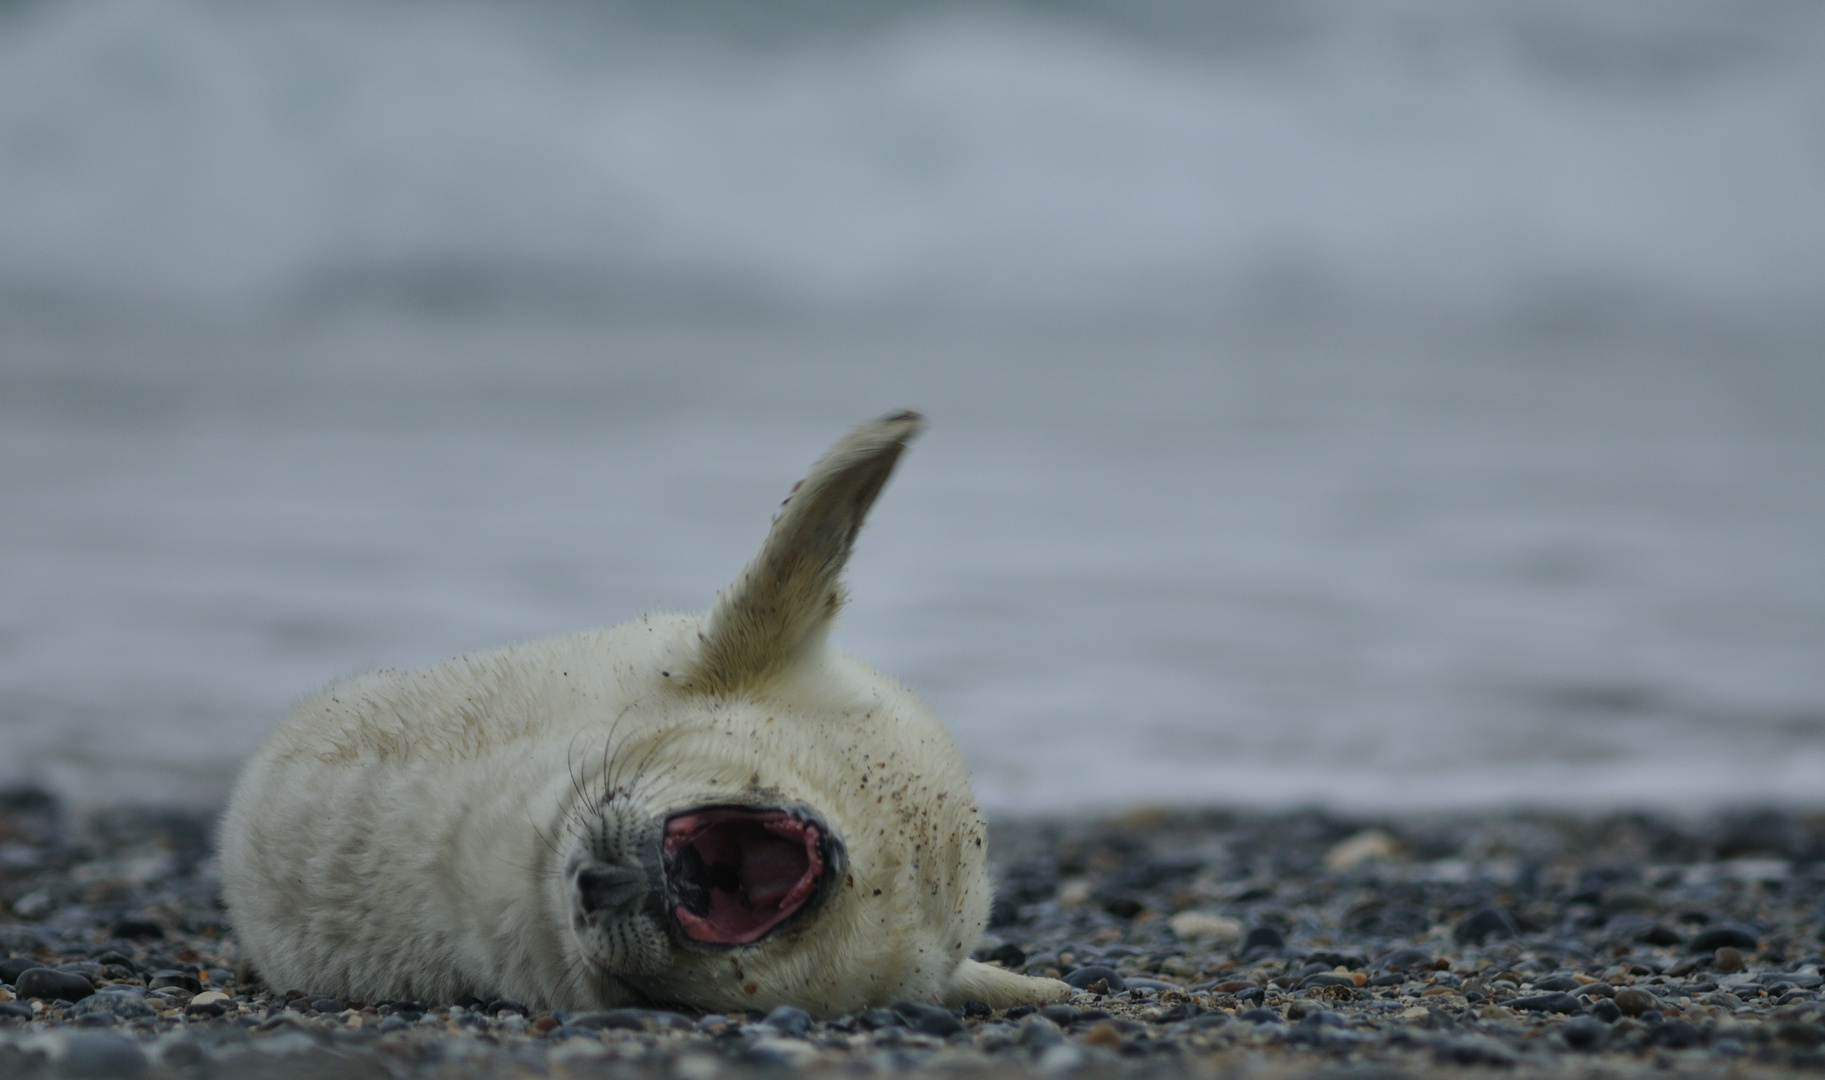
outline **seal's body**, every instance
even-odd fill
[[[998,1006],[1064,999],[1069,988],[969,961],[991,899],[983,829],[960,754],[941,726],[908,690],[823,644],[842,595],[839,578],[856,532],[920,419],[900,413],[859,429],[832,450],[785,503],[761,552],[706,617],[660,617],[457,659],[420,672],[374,672],[336,685],[300,705],[260,748],[238,781],[221,829],[225,897],[245,957],[270,985],[362,1001],[448,1000],[464,993],[568,1010],[659,1003],[732,1011],[792,1004],[824,1016],[905,999],[950,1004],[976,999]]]

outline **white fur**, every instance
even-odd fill
[[[663,616],[455,659],[420,672],[370,672],[307,699],[263,743],[239,779],[223,822],[221,852],[227,903],[244,955],[272,986],[365,1001],[499,996],[540,1007],[579,1009],[662,1001],[720,1010],[792,1004],[824,1016],[905,999],[953,1004],[976,998],[998,1007],[1068,997],[1063,983],[1020,976],[968,960],[991,902],[982,824],[959,751],[928,709],[896,682],[824,647],[825,632],[842,599],[839,577],[857,529],[920,419],[900,413],[859,429],[831,451],[787,500],[761,552],[706,617]],[[816,908],[751,946],[708,948],[659,937],[633,914],[586,926],[568,873],[585,862],[671,813],[721,802],[812,806],[847,847],[846,875]]]

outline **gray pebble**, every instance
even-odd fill
[[[1524,1011],[1568,1014],[1582,1011],[1582,1007],[1576,998],[1569,993],[1554,992],[1517,998],[1503,1002],[1508,1008]]]
[[[1708,954],[1725,947],[1754,951],[1759,945],[1759,936],[1753,929],[1743,925],[1726,923],[1708,927],[1693,936],[1686,944],[1689,951],[1694,954]]]
[[[803,1038],[809,1030],[812,1022],[810,1015],[803,1010],[791,1006],[781,1005],[772,1010],[762,1022],[784,1035],[796,1038]]]
[[[1064,978],[1065,983],[1077,989],[1087,989],[1098,982],[1106,980],[1108,992],[1119,993],[1127,988],[1127,983],[1115,969],[1099,965],[1092,965],[1076,969]]]
[[[19,997],[76,1002],[94,994],[94,985],[82,975],[37,966],[18,975],[15,985]]]
[[[155,1012],[138,991],[109,988],[97,992],[77,1003],[70,1010],[71,1016],[84,1016],[99,1013],[105,1013],[119,1019],[130,1019],[156,1016]]]
[[[1491,937],[1507,939],[1518,936],[1519,931],[1513,919],[1505,909],[1495,906],[1488,906],[1478,909],[1463,918],[1453,931],[1453,939],[1460,944],[1482,944],[1484,940]]]
[[[132,1040],[116,1034],[96,1032],[78,1032],[70,1035],[58,1062],[59,1071],[63,1076],[73,1078],[108,1078],[112,1080],[136,1080],[148,1071],[149,1063],[145,1055]]]

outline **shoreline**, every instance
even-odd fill
[[[978,957],[1081,986],[1072,1004],[1033,1011],[882,1009],[816,1023],[794,1011],[721,1017],[650,1009],[557,1015],[504,1002],[350,1003],[235,980],[233,939],[216,899],[208,812],[113,809],[77,821],[42,793],[0,791],[0,1072],[8,1076],[567,1076],[611,1073],[686,1079],[791,1073],[999,1072],[1045,1075],[1288,1074],[1365,1069],[1396,1077],[1501,1067],[1517,1074],[1768,1074],[1825,1069],[1825,1004],[1819,1000],[1825,929],[1825,813],[1769,809],[1690,815],[1519,812],[1348,816],[1315,811],[1143,811],[1103,818],[1022,817],[991,822],[999,896]]]

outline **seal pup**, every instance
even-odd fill
[[[725,1011],[790,1004],[824,1017],[904,1000],[953,1005],[976,999],[997,1007],[1064,1000],[1070,988],[970,960],[992,898],[984,831],[961,754],[935,717],[906,688],[826,646],[827,630],[846,597],[840,577],[864,517],[923,420],[905,411],[860,427],[829,451],[785,500],[758,554],[704,616],[649,616],[623,625],[460,657],[421,671],[360,674],[304,701],[265,739],[239,777],[221,825],[220,857],[226,902],[244,959],[271,986],[359,1001],[450,1000],[464,994],[570,1011],[658,1003]]]

